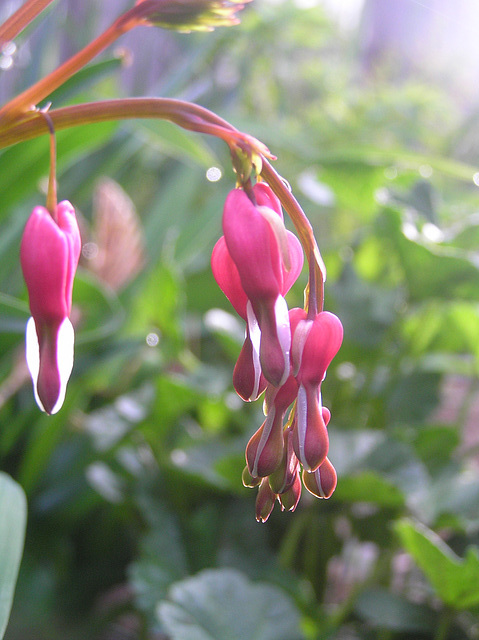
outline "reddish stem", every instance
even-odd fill
[[[55,70],[11,100],[0,109],[0,128],[10,125],[21,114],[33,110],[36,105],[83,67],[92,59],[126,32],[142,22],[138,15],[138,9],[134,7],[118,18],[105,32],[104,32],[80,51],[61,65]]]
[[[197,105],[179,100],[160,98],[128,98],[115,100],[76,105],[48,111],[56,131],[72,127],[106,121],[138,118],[159,119],[168,120],[183,128],[220,137],[234,150],[237,146],[242,147],[248,146],[257,153],[263,154],[261,175],[268,183],[283,205],[294,225],[309,261],[314,263],[317,308],[320,312],[323,307],[324,293],[325,267],[315,239],[311,224],[285,182],[263,155],[268,150],[253,138],[241,133],[229,123],[207,109]],[[0,148],[39,136],[47,131],[47,125],[39,113],[33,112],[25,115],[23,119],[0,132]]]
[[[54,0],[28,0],[0,26],[0,51],[4,44],[12,40],[32,21]]]

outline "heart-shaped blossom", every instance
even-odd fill
[[[223,220],[224,235],[215,245],[212,256],[212,268],[215,279],[240,316],[248,321],[247,342],[251,337],[255,324],[259,326],[261,334],[258,362],[266,379],[277,386],[282,385],[289,375],[289,362],[290,336],[287,307],[283,297],[297,278],[303,266],[303,254],[300,243],[294,235],[285,229],[281,205],[269,186],[264,183],[258,183],[253,187],[254,204],[242,189],[234,189],[228,196],[224,207]],[[253,390],[257,390],[258,373],[253,357],[252,345],[245,344],[246,354],[251,354],[248,363],[243,356],[240,365],[247,368],[241,374],[241,379],[251,378],[250,382],[236,389],[245,400],[256,399]],[[248,300],[251,306],[248,311]]]
[[[329,440],[321,400],[321,384],[326,374],[327,368],[341,346],[343,331],[341,322],[334,314],[327,312],[321,312],[315,316],[313,320],[305,318],[298,321],[293,333],[292,360],[293,371],[299,386],[293,444],[296,453],[305,470],[311,472],[318,468],[326,458],[328,452]]]
[[[41,409],[50,414],[56,413],[62,406],[73,363],[74,332],[69,317],[71,310],[73,281],[79,258],[81,247],[81,240],[74,209],[67,200],[57,204],[53,217],[46,208],[39,206],[34,208],[25,226],[20,249],[20,257],[23,274],[27,286],[32,317],[27,323],[26,336],[26,353],[27,363],[33,382],[35,398]]]

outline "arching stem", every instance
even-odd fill
[[[225,141],[233,151],[237,148],[249,147],[255,155],[261,155],[262,165],[260,174],[280,200],[294,225],[308,260],[314,263],[317,308],[321,311],[323,304],[326,269],[316,242],[311,224],[286,183],[267,160],[271,155],[264,145],[249,135],[241,133],[229,123],[212,112],[198,105],[179,100],[160,98],[127,98],[75,105],[49,111],[49,115],[56,131],[73,127],[108,121],[143,118],[167,120],[185,129],[215,136]],[[48,132],[47,123],[37,111],[26,114],[19,121],[0,131],[0,148],[33,138]]]
[[[24,4],[5,21],[0,27],[0,51],[6,43],[11,41],[50,4],[54,1],[52,0],[27,0]]]

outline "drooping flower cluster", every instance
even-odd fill
[[[280,202],[266,183],[258,182],[248,194],[239,187],[228,194],[223,213],[223,235],[215,245],[212,256],[212,270],[218,284],[237,312],[246,322],[246,337],[234,370],[233,381],[237,393],[246,401],[256,400],[264,391],[265,421],[251,438],[246,449],[246,466],[242,479],[246,486],[259,487],[255,514],[259,521],[267,521],[277,498],[283,509],[295,510],[301,494],[301,466],[304,486],[314,495],[325,499],[331,495],[336,485],[336,471],[327,457],[329,445],[327,426],[331,414],[321,403],[321,385],[329,365],[341,345],[343,332],[340,320],[330,312],[307,312],[303,309],[288,309],[284,296],[299,276],[303,265],[303,253],[298,238],[285,229]],[[292,409],[285,423],[286,415],[292,404]]]
[[[26,353],[27,363],[33,382],[35,398],[40,408],[47,413],[54,414],[61,408],[65,397],[66,387],[73,365],[74,330],[69,318],[71,311],[73,281],[80,254],[81,244],[80,234],[73,206],[67,201],[62,201],[55,207],[54,218],[45,207],[39,206],[34,208],[25,226],[20,249],[20,261],[29,296],[29,303],[32,316],[27,323],[26,334]]]

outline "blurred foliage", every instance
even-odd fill
[[[162,122],[110,123],[59,133],[59,195],[72,201],[80,213],[85,248],[73,296],[78,339],[74,371],[63,410],[51,418],[37,410],[23,361],[23,332],[29,309],[18,262],[19,238],[32,205],[43,202],[48,163],[47,139],[39,139],[0,151],[0,465],[25,489],[29,506],[25,551],[6,640],[149,638],[179,640],[413,639],[478,638],[479,485],[476,425],[479,406],[479,350],[478,193],[463,140],[478,138],[478,116],[457,107],[447,89],[413,73],[392,85],[385,72],[373,74],[360,61],[361,31],[343,32],[319,8],[256,1],[243,12],[241,26],[208,34],[177,35],[145,29],[128,42],[134,53],[131,69],[124,69],[111,51],[54,95],[55,105],[120,94],[131,88],[131,72],[140,91],[194,99],[265,142],[279,158],[275,166],[288,180],[312,221],[328,270],[325,307],[341,316],[346,338],[324,385],[324,403],[332,409],[330,457],[340,475],[337,491],[327,503],[304,495],[294,515],[275,511],[265,526],[254,522],[254,494],[241,485],[245,443],[262,421],[260,403],[244,406],[232,392],[231,372],[242,341],[242,329],[212,278],[208,258],[221,229],[222,202],[235,181],[226,149],[216,142],[188,134]],[[19,54],[31,47],[29,69],[1,71],[4,92],[20,90],[73,45],[64,34],[74,3],[58,2],[59,8],[19,38]],[[142,53],[154,38],[163,54],[157,75],[142,87]],[[85,10],[73,41],[99,33],[104,15]],[[126,245],[101,245],[113,233],[105,207],[117,210]],[[212,164],[222,169],[223,179],[210,183],[204,173]],[[105,177],[110,179],[108,207],[98,196]],[[301,283],[288,294],[291,305],[302,304]],[[120,266],[124,276],[120,284],[107,276]],[[103,269],[94,259],[103,250]],[[4,525],[0,519],[0,551]]]

